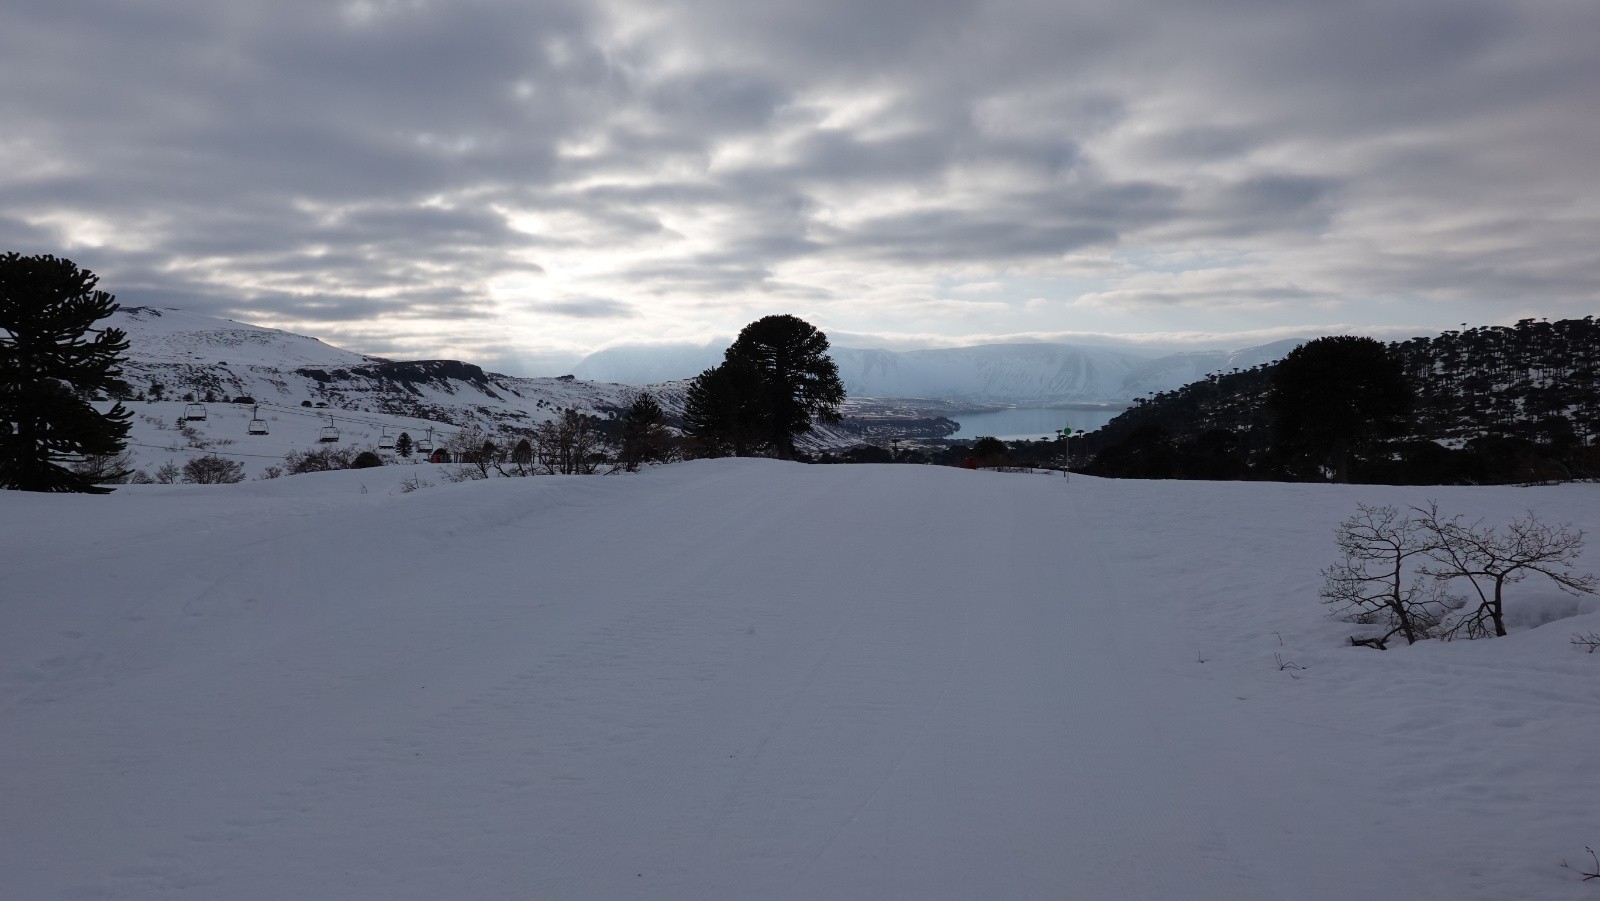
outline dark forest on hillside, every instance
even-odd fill
[[[1413,398],[1402,432],[1371,445],[1351,460],[1349,479],[1356,482],[1407,484],[1480,484],[1541,482],[1600,478],[1600,323],[1593,317],[1553,322],[1528,319],[1509,327],[1480,327],[1388,344],[1386,353],[1398,364]],[[1104,428],[1072,441],[1075,470],[1115,477],[1160,478],[1321,480],[1331,474],[1296,468],[1284,453],[1282,436],[1275,433],[1270,400],[1282,362],[1215,375],[1182,388],[1141,399]],[[1028,459],[1048,454],[1047,444],[1013,446],[1013,457]]]

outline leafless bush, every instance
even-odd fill
[[[1432,562],[1420,571],[1442,583],[1465,579],[1478,605],[1451,626],[1448,634],[1471,638],[1506,635],[1503,606],[1505,586],[1535,574],[1546,576],[1561,591],[1575,596],[1596,593],[1596,575],[1573,573],[1573,565],[1582,550],[1584,533],[1567,522],[1555,527],[1542,523],[1532,511],[1497,530],[1480,522],[1464,523],[1460,517],[1442,518],[1434,502],[1426,508],[1413,508],[1422,526],[1435,538],[1428,554]]]
[[[452,436],[446,444],[446,449],[456,464],[453,468],[445,471],[443,476],[449,481],[454,482],[487,479],[500,461],[502,452],[499,445],[487,432],[477,425],[470,425]]]
[[[155,482],[162,484],[172,484],[177,482],[182,473],[181,468],[174,462],[169,460],[157,469],[155,476]]]
[[[1583,881],[1587,881],[1595,879],[1600,879],[1600,857],[1592,847],[1586,846],[1585,851],[1590,854],[1593,865],[1589,871],[1582,871]],[[1565,868],[1572,868],[1564,859],[1560,865]]]
[[[177,424],[177,430],[185,439],[189,447],[197,449],[208,449],[212,444],[197,429],[189,425],[186,421],[180,420]]]
[[[595,419],[568,408],[558,418],[539,424],[532,439],[537,463],[549,474],[592,474],[605,462],[603,435],[594,427]]]
[[[196,484],[229,484],[241,482],[245,477],[243,464],[211,454],[189,460],[182,468],[182,478],[185,483]]]
[[[285,456],[284,471],[290,474],[343,470],[351,468],[358,449],[339,446],[331,446],[300,451],[292,451]]]
[[[1444,592],[1440,583],[1408,570],[1410,558],[1427,555],[1434,549],[1435,540],[1412,515],[1404,515],[1395,507],[1358,505],[1358,512],[1338,525],[1334,537],[1344,559],[1323,570],[1324,584],[1320,594],[1325,603],[1354,623],[1377,625],[1384,630],[1380,635],[1352,637],[1350,643],[1383,649],[1395,634],[1403,635],[1408,644],[1440,635],[1443,619],[1460,605]]]
[[[402,479],[399,486],[402,493],[409,493],[426,488],[433,487],[433,483],[427,481],[423,479],[418,475],[413,475]]]
[[[1575,646],[1585,649],[1589,653],[1593,653],[1600,648],[1600,633],[1592,631],[1584,634],[1574,633],[1571,643]]]
[[[69,467],[77,474],[88,478],[95,484],[120,484],[127,483],[132,475],[133,459],[131,454],[125,451],[117,454],[91,454]]]
[[[1507,635],[1504,622],[1504,588],[1533,574],[1545,575],[1561,590],[1571,595],[1594,594],[1598,583],[1595,575],[1573,573],[1573,564],[1582,549],[1583,533],[1569,524],[1547,526],[1532,511],[1501,528],[1441,515],[1434,501],[1423,507],[1413,507],[1403,515],[1396,507],[1358,505],[1358,513],[1340,524],[1334,536],[1345,558],[1324,570],[1323,601],[1354,622],[1381,626],[1383,634],[1351,637],[1351,643],[1382,649],[1393,635],[1403,634],[1409,643],[1429,637],[1470,638]],[[1471,592],[1467,597],[1448,593],[1449,584],[1465,580]]]

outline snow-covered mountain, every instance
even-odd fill
[[[642,390],[651,390],[670,413],[681,407],[684,384],[640,386],[586,382],[571,378],[522,378],[489,372],[474,364],[453,360],[393,361],[336,348],[314,338],[178,310],[136,307],[121,309],[106,322],[127,332],[130,344],[122,374],[136,399],[127,404],[135,414],[130,441],[137,468],[147,469],[213,452],[245,462],[251,474],[260,472],[289,452],[316,446],[324,428],[338,429],[340,444],[367,447],[406,430],[416,439],[432,430],[436,443],[446,440],[462,428],[476,425],[493,434],[522,434],[569,408],[606,419],[618,415]],[[266,435],[249,434],[253,418],[266,427]],[[179,422],[195,436],[178,431]]]
[[[849,394],[860,396],[937,398],[945,400],[1042,406],[1058,404],[1125,404],[1149,392],[1170,390],[1201,379],[1214,372],[1247,367],[1279,359],[1301,341],[1292,340],[1241,350],[1160,354],[1123,348],[1062,344],[1002,344],[902,352],[837,348],[831,350]]]
[[[307,400],[340,409],[428,419],[459,426],[477,424],[487,428],[530,427],[568,408],[602,416],[625,405],[643,389],[635,386],[585,382],[570,378],[521,378],[486,371],[473,364],[454,360],[394,361],[331,347],[315,338],[176,310],[137,307],[118,311],[107,323],[128,332],[130,345],[123,378],[146,396],[159,383],[167,400],[191,393],[197,400],[209,393],[215,398],[246,395],[264,403],[297,404]],[[683,390],[681,385],[646,386],[671,407]]]
[[[601,349],[589,354],[574,367],[572,371],[579,379],[628,384],[649,384],[692,378],[707,369],[719,365],[731,339],[706,343],[658,344],[621,344]]]
[[[1179,353],[1123,347],[1049,343],[1017,343],[906,351],[835,346],[830,350],[848,394],[857,397],[934,399],[953,402],[1039,406],[1067,404],[1123,405],[1148,393],[1172,390],[1216,372],[1274,361],[1302,342],[1300,338],[1239,350],[1209,350]],[[582,377],[629,383],[691,377],[721,361],[722,347],[706,345],[620,345],[591,354],[573,370]]]

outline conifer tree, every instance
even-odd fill
[[[701,455],[711,457],[756,455],[768,450],[770,438],[770,401],[765,390],[761,372],[743,359],[727,359],[720,366],[705,371],[691,383],[685,398],[684,432],[696,441]]]
[[[636,398],[622,418],[621,446],[618,458],[619,464],[628,472],[636,472],[640,464],[658,461],[666,458],[671,437],[668,431],[664,412],[653,396],[647,392]]]
[[[805,321],[791,315],[766,316],[746,326],[725,354],[725,364],[739,362],[760,375],[760,390],[765,399],[764,439],[780,459],[792,459],[796,453],[795,438],[811,430],[813,419],[835,423],[841,418],[838,409],[846,396],[836,365],[828,354],[829,343],[826,335]]]
[[[1268,403],[1273,415],[1273,432],[1277,449],[1293,467],[1297,461],[1330,471],[1335,482],[1348,482],[1351,457],[1381,439],[1402,434],[1414,399],[1398,360],[1390,356],[1382,343],[1367,337],[1335,336],[1314,340],[1295,349],[1275,367]]]
[[[66,464],[85,455],[117,455],[124,449],[131,415],[118,401],[107,413],[99,413],[88,401],[95,392],[110,391],[119,380],[121,356],[128,346],[124,332],[116,328],[94,329],[94,324],[119,309],[112,294],[97,290],[98,277],[68,260],[47,256],[24,257],[14,252],[0,256],[0,488],[55,492],[108,493],[111,489],[94,484],[90,477],[75,472]]]

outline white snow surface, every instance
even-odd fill
[[[171,308],[125,307],[118,310],[105,324],[122,329],[128,336],[131,356],[139,362],[196,365],[206,365],[222,360],[241,367],[260,366],[286,368],[301,366],[335,368],[382,362],[381,358],[364,355],[328,345],[315,338]]]
[[[1600,528],[1600,486],[1445,488],[1109,481],[909,466],[818,466],[729,459],[662,466],[634,476],[510,479],[399,490],[422,466],[334,472],[228,486],[128,486],[105,498],[0,492],[0,894],[5,899],[1227,899],[1594,899],[1583,846],[1600,844],[1600,658],[1570,645],[1572,633],[1600,630],[1597,608],[1530,581],[1511,587],[1509,638],[1372,651],[1343,644],[1352,627],[1329,619],[1315,597],[1336,524],[1360,502],[1423,503],[1498,523],[1530,508],[1544,519]]]

